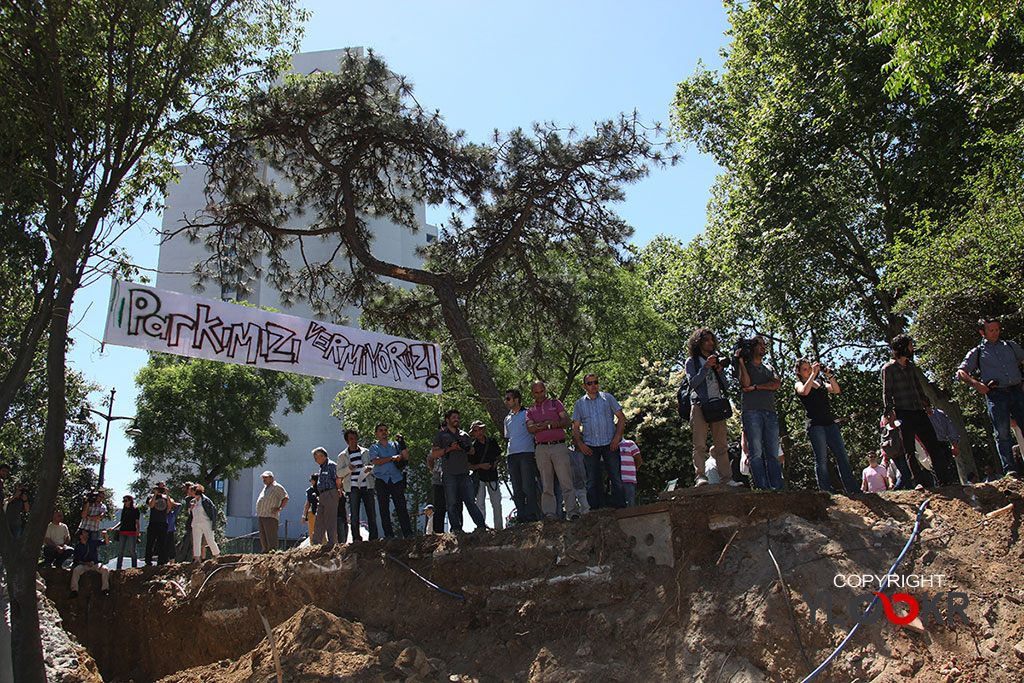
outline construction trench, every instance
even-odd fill
[[[813,680],[821,681],[1024,681],[1024,549],[1020,537],[1023,485],[1008,479],[992,485],[944,488],[927,494],[916,492],[835,496],[812,492],[752,492],[713,485],[679,492],[655,504],[626,510],[592,512],[576,522],[550,521],[464,535],[432,535],[269,554],[222,556],[216,561],[112,572],[112,596],[101,596],[98,574],[85,575],[78,599],[69,599],[68,571],[42,570],[46,593],[81,650],[74,666],[51,671],[51,681],[313,682],[318,681],[802,681],[831,656],[860,619],[862,624]],[[850,577],[884,576],[905,547],[906,552],[896,572],[905,583],[885,593],[907,592],[921,604],[923,620],[897,626],[878,603],[862,618],[873,588]]]

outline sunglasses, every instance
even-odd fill
[[[585,384],[586,385],[588,386],[600,384],[598,380],[594,380],[592,381],[586,381]]]

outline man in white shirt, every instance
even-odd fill
[[[288,494],[284,487],[275,482],[273,472],[268,470],[262,473],[261,477],[266,487],[260,493],[256,503],[256,509],[262,552],[270,552],[278,548],[279,513],[286,505],[289,499]]]
[[[66,561],[73,557],[73,549],[70,545],[71,538],[68,527],[63,522],[63,513],[59,510],[55,510],[51,521],[47,527],[44,538],[44,544],[42,549],[43,559],[42,566],[52,566],[60,569]]]

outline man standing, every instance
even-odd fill
[[[278,537],[279,515],[289,500],[288,494],[283,486],[275,482],[273,471],[267,470],[262,473],[261,477],[265,486],[259,495],[256,504],[256,512],[262,552],[267,553],[278,550]]]
[[[474,438],[474,453],[470,458],[470,466],[476,490],[476,505],[482,511],[486,506],[486,499],[489,498],[491,503],[494,529],[498,530],[503,529],[501,509],[501,494],[497,469],[500,458],[500,451],[495,439],[486,436],[486,427],[484,423],[478,420],[471,425],[470,435]]]
[[[1005,475],[1020,477],[1013,457],[1012,448],[1011,416],[1018,424],[1024,424],[1024,392],[1022,388],[1021,365],[1024,361],[1024,350],[1017,342],[1000,340],[1001,324],[997,318],[983,318],[977,322],[983,341],[968,353],[957,372],[959,379],[973,387],[985,397],[988,411],[996,436],[997,450]],[[980,381],[971,375],[980,374]]]
[[[472,481],[469,472],[468,456],[474,450],[472,437],[459,429],[460,417],[458,410],[448,410],[444,416],[445,428],[438,433],[434,440],[431,455],[434,459],[442,459],[443,479],[450,528],[453,533],[462,533],[462,504],[466,506],[470,516],[479,529],[486,528],[484,517],[476,504]]]
[[[585,395],[575,402],[573,417],[573,436],[578,450],[583,453],[587,474],[587,496],[591,510],[610,506],[620,508],[625,506],[621,477],[621,463],[619,447],[625,429],[626,419],[620,405],[612,395],[599,389],[599,380],[597,374],[589,373],[584,378]],[[603,469],[610,484],[610,500],[605,494]]]
[[[737,353],[742,393],[741,415],[744,433],[748,444],[750,469],[755,488],[781,490],[783,486],[782,470],[779,455],[779,423],[775,405],[775,391],[780,388],[781,382],[773,368],[762,361],[767,349],[763,337],[755,336],[753,350],[749,362]]]
[[[312,453],[315,461],[319,466],[318,478],[316,484],[316,491],[318,500],[317,511],[315,516],[313,536],[310,542],[318,544],[324,543],[325,533],[327,540],[326,544],[329,549],[337,542],[337,511],[339,503],[339,491],[341,487],[341,481],[338,475],[336,464],[329,460],[327,451],[322,447],[317,447]]]
[[[526,421],[526,412],[521,406],[521,393],[516,389],[511,389],[506,392],[505,403],[509,410],[504,420],[504,436],[508,443],[507,454],[507,465],[512,486],[517,523],[532,522],[538,520],[537,496],[535,483],[537,476],[534,439],[527,428]]]
[[[51,521],[48,525],[44,537],[44,544],[42,548],[43,559],[42,566],[52,566],[56,568],[62,568],[64,562],[73,556],[73,550],[70,546],[71,538],[68,527],[63,522],[63,513],[59,510],[55,510]]]
[[[535,459],[541,482],[541,511],[545,519],[557,519],[559,515],[555,494],[555,478],[561,488],[567,515],[570,520],[578,519],[580,514],[575,492],[569,450],[565,443],[565,429],[572,424],[561,401],[546,397],[546,385],[538,379],[531,384],[530,390],[535,404],[526,411],[526,427],[535,439]]]
[[[369,462],[367,450],[358,445],[358,433],[353,429],[348,429],[343,433],[347,446],[338,456],[338,465],[343,487],[349,498],[352,542],[361,541],[360,522],[360,505],[365,509],[369,532],[369,540],[378,539],[378,534],[374,500],[375,479],[372,465]]]
[[[413,533],[405,497],[406,483],[403,471],[408,462],[409,452],[400,433],[395,441],[388,441],[389,429],[387,424],[381,423],[374,428],[377,442],[369,447],[369,458],[374,467],[376,490],[384,538],[395,538],[389,507],[389,499],[393,503],[404,538],[412,537]]]
[[[902,479],[908,483],[912,477],[916,488],[923,488],[931,483],[929,476],[917,462],[914,452],[915,439],[919,439],[931,457],[936,478],[941,486],[952,482],[950,471],[952,464],[946,452],[941,449],[933,427],[925,410],[929,405],[919,381],[917,368],[913,361],[914,349],[913,339],[909,335],[900,334],[891,341],[892,359],[881,370],[884,408],[886,415],[900,421],[900,433],[909,465],[909,472],[901,468]],[[902,459],[897,459],[897,465],[902,465]]]

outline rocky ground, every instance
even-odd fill
[[[575,522],[548,522],[462,536],[442,535],[259,555],[222,557],[216,562],[115,572],[110,597],[101,596],[96,575],[84,578],[80,597],[69,600],[66,572],[45,571],[46,590],[66,628],[89,653],[75,658],[77,673],[51,680],[101,680],[89,670],[92,659],[103,681],[251,683],[269,681],[638,681],[643,680],[800,681],[830,654],[851,629],[851,600],[871,599],[871,587],[836,588],[837,578],[885,573],[910,537],[924,493],[903,492],[845,497],[806,492],[758,493],[704,487],[626,514],[600,511]],[[1020,536],[1024,486],[1013,481],[967,488],[950,487],[931,493],[918,538],[899,567],[900,575],[941,577],[941,587],[902,589],[933,610],[924,623],[898,627],[883,616],[862,625],[817,681],[1024,681],[1024,548]],[[963,594],[965,621],[947,601],[948,592]],[[1009,504],[1015,507],[990,519],[985,515]]]

